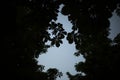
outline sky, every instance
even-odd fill
[[[63,77],[59,78],[56,79],[59,80],[70,80],[67,77],[66,72],[71,72],[69,73],[76,74],[77,72],[75,70],[74,66],[77,62],[84,61],[86,60],[82,57],[82,55],[78,57],[74,56],[74,54],[76,51],[74,42],[73,44],[69,44],[66,39],[63,39],[63,45],[61,45],[58,49],[57,47],[53,47],[49,48],[47,53],[40,55],[38,59],[39,62],[37,63],[40,64],[45,65],[45,70],[43,71],[45,71],[50,68],[56,68],[63,73]],[[113,17],[109,19],[111,23],[110,24],[110,30],[111,28],[109,38],[113,39],[113,37],[115,37],[119,32],[120,34],[120,17],[116,17],[118,16],[114,13],[113,14],[114,16]],[[63,24],[65,30],[69,32],[71,32],[71,28],[72,24],[68,21],[68,17],[63,15],[60,12],[58,18],[57,22],[59,22]]]
[[[54,47],[49,48],[47,53],[40,55],[38,59],[39,63],[38,64],[46,65],[45,66],[45,71],[50,68],[56,68],[63,73],[64,77],[59,78],[56,80],[68,80],[66,73],[67,72],[69,72],[73,74],[74,74],[78,73],[76,72],[74,67],[75,63],[79,62],[80,61],[84,61],[84,57],[83,59],[82,55],[79,57],[74,56],[74,54],[76,51],[74,42],[73,44],[69,44],[67,40],[66,39],[65,37],[63,40],[63,44],[59,46],[61,47],[58,47],[60,48]],[[71,31],[72,24],[68,21],[68,17],[67,16],[63,16],[60,12],[58,18],[57,22],[59,22],[63,24],[64,28],[67,32],[71,32],[72,30]]]
[[[108,37],[112,39],[112,41],[114,37],[117,36],[118,33],[120,33],[120,16],[119,18],[115,12],[113,12],[113,17],[112,17],[108,20],[110,20],[110,27],[111,31],[110,29],[110,35]]]

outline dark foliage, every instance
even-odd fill
[[[9,79],[12,80],[54,80],[58,77],[61,77],[62,75],[63,74],[56,69],[49,69],[48,72],[43,72],[44,66],[40,65],[37,64],[37,62],[36,58],[38,58],[39,54],[44,53],[45,53],[50,46],[51,45],[45,45],[45,42],[49,41],[47,40],[51,41],[50,35],[47,31],[49,26],[51,25],[55,26],[54,25],[50,23],[53,19],[54,21],[57,19],[57,15],[59,6],[59,2],[52,0],[18,0],[14,1],[9,1],[4,3],[6,3],[4,9],[6,10],[4,18],[6,19],[5,22],[3,29],[2,37],[3,41],[3,48],[1,62],[2,69],[3,69],[1,74],[5,77],[1,79],[3,79],[6,80],[8,76],[10,76]],[[59,42],[56,45],[58,48],[59,44],[58,46]],[[60,36],[62,34],[61,32]],[[53,28],[54,29],[57,27]]]
[[[120,42],[119,33],[118,35],[113,41],[108,38],[109,32],[110,23],[109,18],[113,17],[112,16],[112,12],[116,10],[116,12],[119,16],[119,7],[120,3],[119,0],[63,0],[64,7],[62,9],[62,14],[67,15],[69,19],[69,20],[73,25],[72,30],[73,28],[73,31],[69,33],[68,32],[67,39],[70,44],[74,42],[76,44],[76,48],[78,51],[74,54],[78,57],[81,53],[83,55],[86,61],[84,62],[79,62],[79,63],[75,65],[76,71],[81,72],[79,73],[81,74],[71,75],[72,74],[68,73],[67,74],[70,79],[71,80],[98,80],[119,79],[119,58],[117,57],[120,57],[120,48],[119,44]],[[83,75],[80,73],[84,73],[86,75]]]
[[[1,12],[3,17],[2,21],[6,22],[1,26],[3,26],[2,31],[2,40],[3,45],[2,46],[3,48],[1,52],[1,58],[0,56],[1,66],[2,67],[1,74],[4,75],[0,78],[5,80],[9,77],[10,80],[56,80],[57,77],[61,77],[62,73],[58,71],[58,70],[54,68],[52,69],[48,69],[47,72],[43,72],[44,66],[40,65],[37,64],[37,62],[36,58],[41,54],[46,52],[48,48],[54,45],[58,47],[63,43],[62,40],[67,34],[67,39],[70,44],[74,42],[78,51],[74,54],[78,57],[81,53],[83,55],[86,60],[83,64],[83,62],[79,62],[79,63],[75,65],[76,71],[80,72],[79,74],[73,75],[72,75],[68,72],[67,74],[70,79],[71,80],[104,80],[113,79],[113,80],[117,79],[119,80],[119,71],[120,43],[120,33],[113,41],[108,38],[109,32],[109,28],[110,24],[109,20],[112,16],[112,12],[116,10],[116,14],[120,15],[120,1],[118,0],[17,0],[9,1],[5,0],[3,8],[4,11]],[[57,17],[59,11],[58,9],[60,4],[63,4],[64,6],[62,9],[61,13],[68,16],[69,20],[73,25],[72,29],[73,31],[69,33],[66,33],[61,23],[56,23]],[[48,30],[51,30],[54,37],[51,38],[49,33]],[[46,41],[50,41],[52,45],[45,45]],[[85,75],[81,74],[84,73]]]

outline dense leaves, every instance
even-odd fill
[[[11,77],[8,79],[17,80],[53,80],[62,75],[58,75],[58,73],[61,73],[56,69],[50,69],[50,75],[52,75],[53,76],[49,76],[49,72],[43,72],[44,68],[44,66],[40,65],[38,65],[36,58],[38,58],[40,54],[45,53],[50,46],[45,44],[47,41],[51,41],[51,38],[49,32],[47,31],[49,26],[49,25],[53,25],[50,23],[53,19],[54,21],[57,19],[57,15],[59,6],[59,2],[58,1],[50,0],[15,0],[17,1],[6,2],[5,6],[7,7],[6,12],[6,16],[5,14],[6,20],[5,25],[4,23],[5,28],[3,28],[4,32],[2,35],[3,35],[4,44],[3,48],[4,48],[2,52],[3,52],[1,60],[2,62],[1,64],[3,68],[2,73],[4,77],[3,79],[6,79],[8,75],[9,76]],[[62,27],[60,24],[58,25]],[[58,44],[57,42],[57,46],[59,46]]]
[[[62,24],[53,22],[51,22],[50,26],[47,28],[51,31],[52,35],[51,33],[52,36],[50,40],[51,42],[51,46],[56,45],[56,47],[57,47],[61,46],[59,45],[63,43],[62,40],[65,36],[67,33],[64,29],[63,30]]]
[[[113,17],[112,16],[112,12],[116,11],[117,14],[120,15],[120,1],[118,0],[21,0],[13,1],[15,0],[6,2],[5,3],[4,11],[5,13],[3,16],[5,20],[5,24],[3,26],[2,38],[3,40],[3,47],[1,55],[1,73],[6,77],[3,77],[3,79],[7,80],[7,76],[10,76],[9,79],[16,80],[56,80],[57,77],[61,77],[62,75],[63,74],[56,69],[49,69],[45,72],[43,72],[44,66],[40,65],[37,64],[37,62],[36,58],[41,54],[46,52],[49,47],[56,45],[54,46],[59,47],[62,43],[63,45],[62,39],[67,35],[66,39],[67,39],[70,44],[75,43],[75,48],[76,46],[77,52],[74,54],[77,56],[83,55],[85,59],[85,62],[80,62],[75,65],[76,71],[80,73],[73,75],[68,72],[67,74],[70,80],[88,80],[119,79],[119,73],[118,75],[119,70],[120,44],[120,34],[119,34],[112,40],[108,39],[110,23],[109,18]],[[68,20],[72,23],[73,27],[72,28],[72,32],[67,33],[64,29],[62,23],[56,23],[58,13],[60,4],[64,5],[61,12],[64,15],[68,16]],[[51,41],[51,45],[46,45],[47,41]],[[85,75],[82,74],[84,73]]]
[[[75,52],[75,55],[78,56],[83,55],[85,59],[85,62],[79,62],[79,63],[75,65],[76,71],[79,72],[85,73],[85,76],[80,74],[72,75],[69,73],[66,74],[69,76],[70,80],[100,80],[107,79],[105,80],[112,79],[117,79],[119,78],[117,75],[119,69],[118,67],[119,63],[118,55],[120,58],[120,52],[118,48],[120,48],[119,43],[119,33],[117,36],[113,41],[108,38],[109,32],[110,23],[109,18],[112,17],[112,12],[116,10],[116,13],[119,14],[119,7],[120,3],[119,0],[63,0],[64,7],[62,9],[62,14],[67,15],[68,17],[68,19],[73,25],[72,29],[73,31],[69,33],[68,32],[67,39],[70,44],[74,42],[76,45],[77,52]],[[116,55],[116,59],[114,58]]]

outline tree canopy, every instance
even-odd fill
[[[79,50],[74,54],[78,57],[81,53],[83,55],[86,61],[84,62],[79,62],[79,63],[75,65],[76,71],[81,73],[74,75],[69,74],[71,73],[67,73],[68,77],[69,75],[70,80],[100,80],[107,79],[105,80],[112,79],[119,79],[118,73],[119,69],[118,67],[119,63],[118,60],[119,62],[118,55],[120,58],[120,52],[118,48],[120,48],[119,43],[119,33],[118,35],[113,41],[111,40],[108,37],[110,28],[110,23],[109,18],[113,17],[112,16],[113,10],[114,12],[115,10],[119,17],[119,14],[120,2],[117,0],[64,0],[63,2],[64,6],[62,9],[62,13],[65,15],[67,15],[70,22],[72,23],[73,27],[72,26],[73,31],[67,35],[67,41],[68,39],[69,43],[73,43],[73,41],[76,45],[76,49]],[[113,42],[117,39],[118,40],[116,44],[116,42]],[[85,75],[81,74],[84,73]]]
[[[62,73],[58,70],[54,68],[49,69],[45,72],[43,72],[44,66],[42,65],[38,65],[37,62],[36,58],[41,54],[46,52],[48,47],[49,48],[55,45],[58,47],[63,43],[62,40],[66,34],[67,36],[66,40],[67,39],[70,44],[74,42],[76,46],[77,52],[74,54],[79,57],[81,53],[82,54],[86,60],[85,62],[79,62],[79,63],[75,65],[76,71],[80,72],[79,74],[73,75],[68,72],[67,73],[68,76],[70,80],[90,80],[113,79],[119,79],[119,73],[118,75],[119,70],[120,44],[120,34],[119,34],[112,40],[108,38],[109,32],[110,23],[109,18],[113,17],[112,16],[112,12],[115,10],[119,17],[120,13],[120,1],[118,0],[18,0],[16,1],[11,1],[5,2],[5,5],[4,9],[6,10],[4,15],[6,15],[2,17],[5,18],[5,23],[3,29],[2,37],[3,41],[3,48],[1,56],[1,65],[3,68],[2,73],[5,77],[3,78],[6,79],[8,75],[9,77],[10,75],[10,79],[21,80],[29,80],[27,79],[36,80],[56,80],[57,77],[61,77]],[[61,4],[65,5],[62,9],[61,13],[68,16],[68,20],[72,23],[72,32],[68,33],[63,29],[64,26],[60,23],[56,23],[57,18],[59,10],[58,9]],[[53,39],[50,36],[50,32],[49,34],[48,30],[52,30],[52,35],[54,35]],[[48,41],[52,42],[51,43],[51,45],[48,45],[44,44]],[[81,74],[84,73],[85,75]]]
[[[45,41],[46,43],[49,39],[51,42],[51,37],[50,39],[49,34],[47,31],[50,25],[52,25],[51,21],[54,20],[54,22],[57,18],[57,15],[59,6],[59,2],[52,0],[18,0],[14,1],[10,1],[5,5],[6,9],[7,10],[4,19],[6,16],[6,23],[5,28],[2,29],[4,30],[3,37],[4,43],[3,56],[2,54],[3,58],[2,65],[4,68],[2,73],[5,73],[4,76],[10,76],[10,79],[15,80],[54,80],[58,77],[62,77],[62,73],[57,70],[58,69],[52,68],[47,70],[47,72],[43,72],[44,66],[42,65],[38,65],[37,62],[36,58],[38,58],[39,54],[44,53],[45,53],[50,46],[49,45],[45,45]],[[8,77],[4,77],[5,80]],[[57,24],[56,24],[57,26],[59,25]]]

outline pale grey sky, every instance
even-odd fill
[[[117,36],[118,33],[120,33],[120,16],[119,18],[115,12],[113,12],[113,14],[114,16],[110,18],[110,23],[111,21],[110,26],[110,30],[111,28],[109,38],[113,39],[116,35]]]
[[[47,53],[45,54],[40,55],[38,59],[39,61],[38,65],[39,64],[45,65],[45,71],[50,68],[56,68],[63,72],[64,77],[59,78],[56,80],[68,80],[66,73],[67,72],[69,71],[70,72],[73,74],[76,74],[76,72],[74,68],[75,63],[79,62],[80,61],[84,61],[84,57],[83,59],[82,55],[79,57],[74,56],[74,52],[76,52],[75,46],[73,42],[73,44],[69,44],[67,40],[65,39],[63,39],[63,43],[59,48],[55,47],[53,47],[49,48]],[[63,15],[60,13],[59,14],[57,22],[59,22],[63,24],[65,30],[69,32],[71,32],[71,30],[72,24],[68,21],[68,17]]]
[[[38,64],[46,65],[45,66],[45,71],[50,68],[56,68],[63,72],[63,75],[65,75],[61,78],[57,78],[57,80],[68,80],[66,73],[67,72],[69,71],[70,73],[75,74],[77,73],[74,68],[74,66],[77,62],[82,61],[84,61],[84,58],[82,56],[78,57],[77,57],[73,55],[75,51],[76,51],[75,46],[74,44],[69,44],[65,38],[63,41],[63,46],[62,44],[59,48],[55,47],[49,48],[47,53],[45,54],[40,55],[38,59],[39,63]],[[115,15],[117,14],[114,14],[114,17],[110,18],[111,23],[110,26],[111,30],[110,31],[111,34],[110,34],[109,38],[112,38],[112,40],[114,36],[115,37],[119,32],[120,34],[120,18]],[[72,30],[70,29],[72,25],[71,24],[68,20],[67,16],[65,16],[59,13],[59,14],[57,22],[59,22],[63,24],[65,30],[69,32]]]

